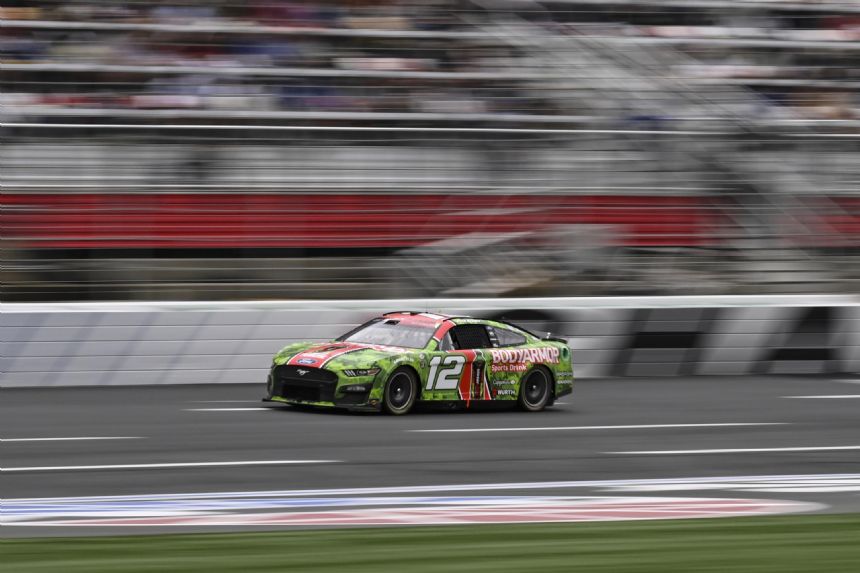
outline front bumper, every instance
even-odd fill
[[[342,383],[336,373],[317,369],[304,368],[305,373],[301,379],[291,375],[290,367],[276,366],[270,371],[267,381],[267,396],[263,401],[328,408],[345,408],[353,410],[376,411],[381,409],[380,401],[373,396],[373,384],[372,377],[365,379],[351,379]],[[357,391],[345,391],[346,387]]]
[[[276,403],[324,408],[338,408],[347,409],[351,411],[372,412],[377,412],[381,411],[381,404],[374,400],[366,401],[362,403],[346,402],[342,401],[324,402],[317,402],[294,400],[278,396],[268,396],[262,400],[263,402]]]

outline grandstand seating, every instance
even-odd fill
[[[721,250],[752,259],[785,249],[816,249],[798,260],[860,247],[860,161],[860,77],[853,62],[860,53],[860,5],[838,0],[403,0],[283,0],[92,3],[73,0],[15,1],[0,7],[0,108],[4,125],[4,151],[0,156],[2,245],[27,276],[23,290],[41,291],[31,269],[75,267],[85,277],[78,260],[111,262],[120,255],[219,258],[225,250],[262,249],[271,257],[324,256],[326,250],[358,259],[365,250],[392,252],[480,232],[517,234],[559,225],[597,225],[611,229],[612,246],[636,252],[638,265],[663,264],[652,251]],[[836,289],[855,288],[841,275],[847,264],[840,257],[826,273]],[[730,285],[737,277],[715,264],[705,280]],[[321,275],[308,271],[307,297],[320,292]]]

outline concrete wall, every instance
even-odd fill
[[[781,297],[711,297],[498,299],[202,303],[0,304],[2,327],[2,385],[6,387],[35,387],[77,385],[179,384],[204,383],[263,383],[272,355],[290,340],[327,340],[382,312],[411,309],[449,312],[484,317],[503,317],[529,328],[567,338],[573,350],[576,377],[639,376],[670,376],[811,373],[847,374],[860,372],[860,298],[833,296],[789,296]]]

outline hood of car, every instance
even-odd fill
[[[275,357],[275,364],[285,364],[337,370],[348,368],[367,368],[372,366],[379,360],[409,351],[407,349],[372,345],[348,342],[327,342],[325,343],[298,343],[285,347]]]

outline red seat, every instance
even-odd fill
[[[527,231],[551,224],[597,224],[614,226],[622,245],[642,247],[679,246],[716,246],[719,241],[718,229],[725,224],[722,205],[715,199],[679,196],[499,195],[420,194],[416,195],[350,194],[99,194],[3,194],[1,218],[5,236],[36,248],[164,248],[335,247],[340,248],[383,247],[406,247],[473,231],[496,232]]]

